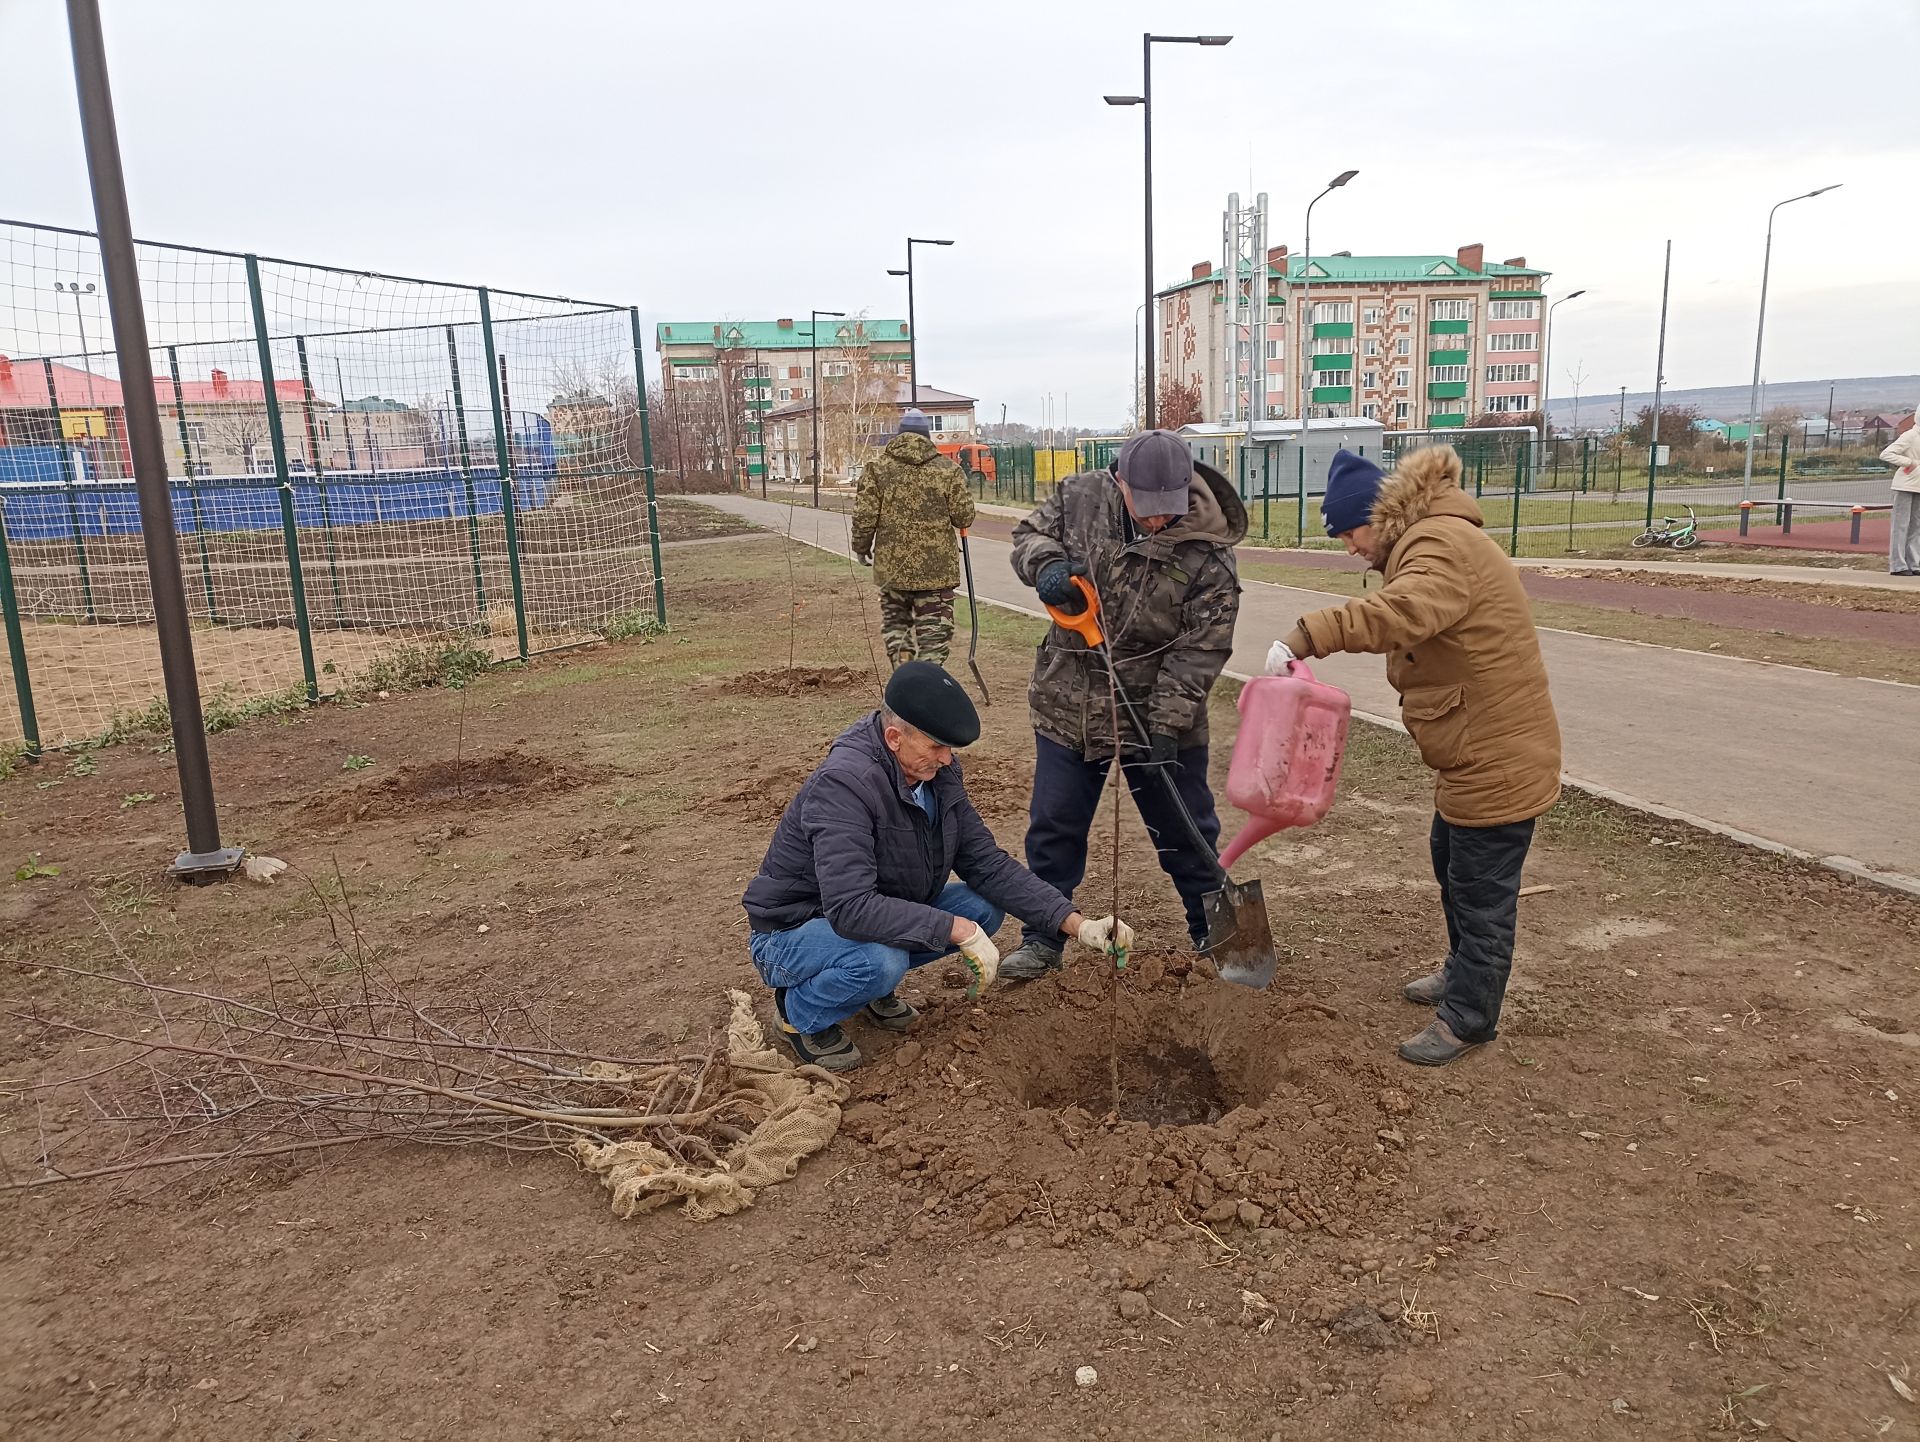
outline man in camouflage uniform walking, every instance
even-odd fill
[[[861,473],[852,521],[851,546],[856,559],[872,566],[880,595],[884,645],[894,666],[913,658],[945,666],[953,634],[953,603],[960,576],[954,532],[971,526],[976,509],[962,471],[932,445],[930,419],[918,409],[907,409],[898,433]]]
[[[1036,769],[1025,845],[1028,868],[1069,898],[1085,876],[1090,827],[1109,766],[1116,754],[1163,869],[1176,886],[1196,949],[1204,943],[1207,926],[1200,898],[1215,886],[1214,859],[1196,852],[1156,772],[1167,774],[1208,844],[1217,845],[1219,823],[1208,781],[1208,697],[1232,649],[1240,592],[1233,548],[1247,533],[1246,509],[1218,470],[1194,462],[1183,439],[1167,430],[1138,433],[1123,446],[1112,470],[1072,475],[1014,531],[1013,569],[1047,604],[1076,615],[1086,605],[1072,578],[1088,576],[1101,598],[1103,627],[1121,687],[1140,713],[1149,736],[1135,735],[1122,711],[1118,737],[1106,668],[1076,633],[1054,625],[1038,651],[1028,696],[1036,735]],[[1022,945],[1002,961],[1002,977],[1035,978],[1062,965],[1059,940],[1029,927]]]

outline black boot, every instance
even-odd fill
[[[787,988],[775,988],[775,1002],[782,1035],[802,1063],[818,1066],[830,1072],[850,1071],[862,1065],[865,1058],[837,1023],[814,1033],[802,1033],[787,1020],[785,1006]]]

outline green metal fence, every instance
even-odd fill
[[[183,568],[210,728],[252,710],[399,684],[665,623],[665,604],[637,312],[630,308],[196,248],[140,243],[138,259]],[[150,592],[96,238],[88,232],[0,221],[0,595],[11,684],[0,691],[0,748],[78,743],[165,715]]]

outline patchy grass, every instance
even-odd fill
[[[753,522],[686,496],[660,496],[657,501],[660,535],[663,544],[751,533],[759,529]]]
[[[438,686],[457,689],[468,684],[493,666],[492,656],[460,639],[439,647],[412,644],[393,647],[373,659],[363,670],[347,680],[342,694],[355,695],[383,692],[391,694]]]

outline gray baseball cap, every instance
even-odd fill
[[[1166,430],[1153,430],[1135,434],[1123,444],[1115,464],[1116,474],[1128,487],[1137,516],[1183,516],[1189,511],[1189,488],[1196,472],[1188,446],[1176,433]]]

